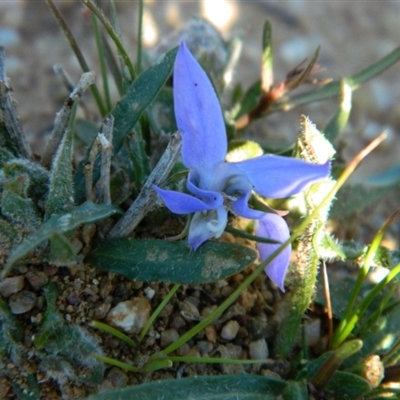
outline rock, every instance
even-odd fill
[[[111,307],[111,304],[105,302],[99,301],[98,301],[90,311],[89,314],[92,319],[99,320],[105,318]]]
[[[108,323],[129,333],[135,332],[141,329],[145,324],[149,318],[151,308],[150,304],[148,300],[144,298],[135,298],[135,299],[122,302],[119,303],[109,311],[106,319]]]
[[[206,355],[210,354],[214,347],[212,343],[208,341],[202,340],[197,342],[197,347],[199,351],[202,355]]]
[[[162,332],[161,331],[160,343],[162,348],[164,348],[167,346],[168,346],[174,342],[179,338],[179,333],[174,329],[167,329]]]
[[[255,341],[254,341],[249,344],[249,350],[250,358],[254,360],[260,360],[268,358],[269,354],[269,351],[267,343],[266,343],[265,339],[260,339]]]
[[[250,338],[254,340],[260,339],[263,338],[267,338],[267,340],[269,335],[270,337],[270,333],[272,330],[270,326],[269,326],[267,318],[265,314],[262,314],[262,315],[252,318],[247,325],[247,329],[249,333]]]
[[[126,372],[120,369],[121,368],[112,367],[108,373],[107,375],[107,379],[112,383],[113,388],[121,388],[126,386],[128,382],[128,378]]]
[[[236,336],[239,330],[239,325],[237,321],[233,320],[226,322],[221,331],[221,337],[224,339],[229,341],[234,339]]]
[[[198,309],[192,302],[185,300],[184,301],[179,303],[179,306],[181,310],[181,314],[185,320],[190,321],[199,321],[200,319],[200,314]]]
[[[32,269],[27,272],[25,276],[32,288],[36,291],[40,289],[42,287],[47,283],[48,283],[48,277],[45,272],[39,271]]]
[[[25,290],[23,290],[11,296],[9,302],[10,309],[13,314],[22,314],[31,310],[35,305],[36,301],[36,297],[35,293]]]
[[[256,293],[252,293],[245,289],[241,294],[239,298],[239,302],[242,307],[246,310],[246,312],[250,311],[254,306],[257,299],[257,295]]]
[[[156,292],[155,291],[155,290],[150,287],[146,287],[144,290],[146,296],[150,301],[154,296]]]
[[[23,289],[24,283],[24,276],[22,275],[21,275],[13,277],[7,278],[0,282],[0,293],[3,297],[7,298],[11,296],[11,295],[19,292]]]
[[[205,334],[207,338],[207,340],[214,344],[216,343],[217,339],[217,333],[215,327],[212,325],[207,325],[205,329]]]

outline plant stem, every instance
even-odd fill
[[[94,32],[96,44],[99,60],[102,79],[103,84],[103,88],[106,104],[107,110],[107,114],[111,109],[111,102],[109,88],[105,58],[105,53],[100,31],[98,21],[94,14],[91,14],[91,20]]]
[[[93,12],[103,25],[110,37],[116,45],[117,49],[121,56],[130,73],[131,77],[131,81],[135,80],[137,75],[133,64],[129,57],[119,36],[109,21],[95,3],[91,0],[82,0],[83,4],[84,4]]]
[[[64,33],[80,65],[83,72],[90,72],[89,67],[77,43],[64,19],[52,0],[46,0],[57,21]],[[107,113],[106,108],[103,103],[100,93],[96,85],[93,83],[90,87],[100,113],[103,118]]]

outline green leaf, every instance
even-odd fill
[[[73,148],[73,132],[70,126],[68,127],[60,144],[52,164],[50,185],[48,195],[48,199],[46,203],[46,209],[45,220],[47,220],[54,214],[58,214],[63,212],[70,211],[73,206],[73,189],[72,170]]]
[[[228,277],[243,270],[256,259],[256,252],[249,248],[234,244],[226,243],[207,242],[195,251],[191,250],[186,242],[173,242],[152,239],[144,240],[122,239],[99,241],[86,258],[85,262],[108,271],[120,274],[132,280],[156,282],[165,281],[184,284],[191,284],[217,281]]]
[[[74,209],[71,213],[60,215],[54,215],[45,223],[39,228],[35,234],[25,239],[12,253],[2,273],[2,279],[6,276],[16,262],[24,257],[34,250],[40,243],[50,239],[55,235],[57,235],[71,231],[83,224],[95,222],[109,217],[117,213],[120,213],[119,209],[111,205],[105,204],[98,205],[90,202],[87,202],[82,205]]]
[[[307,386],[305,382],[288,382],[288,384],[282,393],[282,398],[285,400],[307,400],[309,399]]]
[[[113,153],[117,154],[122,146],[127,136],[138,122],[144,111],[152,102],[156,97],[170,75],[176,55],[177,49],[173,49],[161,57],[158,62],[138,76],[128,89],[126,94],[119,102],[111,113],[115,119],[113,135]],[[78,204],[85,200],[85,180],[83,172],[83,168],[88,160],[87,156],[80,164],[75,176],[76,200]],[[93,173],[95,182],[100,177],[100,157],[97,157]]]
[[[340,371],[336,371],[329,382],[325,388],[326,392],[332,392],[335,399],[358,399],[363,395],[371,391],[371,385],[364,379],[357,375],[351,373]]]
[[[34,341],[35,347],[39,349],[44,346],[44,345],[53,333],[59,328],[64,325],[64,319],[61,313],[58,312],[56,303],[58,295],[58,291],[54,281],[44,286],[43,293],[46,300],[46,310],[44,314],[44,318],[42,323],[40,327],[40,333],[34,337]]]
[[[107,400],[111,398],[114,400],[133,399],[148,400],[160,400],[164,399],[173,400],[181,400],[182,396],[187,399],[198,400],[276,400],[285,388],[287,383],[281,380],[269,377],[256,376],[243,374],[244,375],[220,376],[199,376],[175,380],[165,380],[104,392],[90,396],[88,400]]]

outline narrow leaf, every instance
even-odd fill
[[[128,387],[111,391],[106,391],[89,397],[89,400],[105,400],[111,398],[115,400],[129,399],[152,400],[160,400],[164,399],[173,400],[181,400],[184,393],[184,398],[195,400],[274,400],[278,398],[285,388],[287,383],[279,379],[263,376],[243,375],[221,376],[199,376],[175,380],[166,380]]]
[[[194,253],[185,242],[171,242],[152,239],[144,240],[122,239],[99,241],[85,259],[87,263],[108,271],[120,274],[132,280],[156,282],[166,281],[175,283],[190,284],[212,282],[226,278],[243,270],[256,259],[256,252],[249,248],[229,243],[208,242],[203,245]]]

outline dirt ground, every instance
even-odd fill
[[[155,46],[167,34],[180,27],[192,16],[206,16],[220,28],[225,38],[240,35],[243,39],[243,50],[233,82],[242,82],[246,88],[259,77],[260,69],[261,37],[264,20],[272,20],[276,80],[283,79],[287,72],[307,57],[311,57],[318,45],[323,46],[319,62],[324,69],[321,76],[337,78],[354,74],[387,54],[400,44],[400,2],[384,1],[221,1],[173,1],[145,1],[145,44],[150,47]],[[0,45],[6,48],[6,65],[23,126],[35,153],[40,154],[55,116],[68,93],[52,70],[54,63],[61,63],[73,80],[77,81],[81,73],[77,62],[45,1],[0,1]],[[385,129],[389,138],[362,165],[354,179],[359,180],[368,175],[382,171],[398,163],[400,159],[400,62],[354,93],[353,109],[350,121],[341,139],[345,145],[344,156],[347,160]],[[293,140],[299,128],[299,116],[304,113],[319,126],[323,127],[336,110],[335,99],[303,107],[284,114],[275,114],[256,123],[249,133],[250,137],[263,138],[278,142]],[[98,66],[94,40],[91,34],[91,27],[83,6],[79,1],[55,1],[84,52],[90,67],[95,70]],[[124,42],[130,51],[135,55],[138,1],[116,1]],[[378,206],[362,221],[373,233],[382,223],[398,206],[398,194],[394,193]],[[84,284],[93,288],[95,279],[106,281],[107,277],[90,270],[78,273]],[[266,286],[264,282],[257,282],[261,303],[280,295]],[[118,278],[112,284],[123,286],[125,291],[142,290],[142,286],[132,283],[128,285]],[[158,299],[165,294],[165,288],[153,284],[152,289],[158,291]],[[83,312],[102,300],[101,295],[92,305],[88,299]],[[79,309],[69,318],[87,318]],[[398,226],[391,231],[398,243],[400,230]],[[169,315],[158,323],[168,327]],[[83,395],[78,391],[71,391],[71,397]],[[201,295],[194,290],[189,296],[194,297]],[[110,356],[119,357],[116,349]],[[182,292],[179,297],[183,301],[186,294]],[[137,383],[134,377],[129,383]],[[49,394],[55,388],[49,387]],[[64,292],[66,298],[71,293]]]

